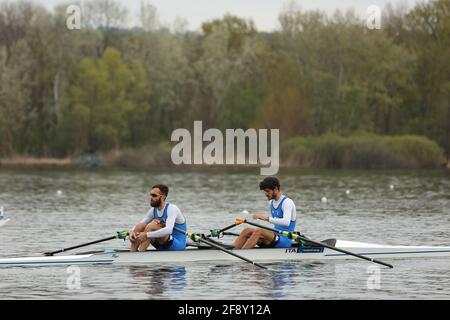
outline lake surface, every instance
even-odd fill
[[[319,262],[289,262],[271,263],[270,268],[280,270],[276,273],[260,270],[243,262],[187,263],[183,265],[149,265],[144,267],[116,266],[80,266],[80,288],[67,287],[68,279],[73,271],[64,266],[43,268],[0,268],[0,299],[193,299],[308,299],[450,299],[450,258],[390,260],[395,269],[380,268],[380,286],[370,286],[371,264],[362,260]],[[259,170],[228,173],[221,172],[133,171],[27,171],[0,171],[0,206],[4,206],[10,223],[0,228],[0,257],[28,256],[110,236],[116,231],[130,229],[142,219],[148,209],[148,191],[152,184],[164,183],[170,186],[169,201],[178,205],[186,216],[190,231],[207,233],[209,229],[227,226],[244,210],[252,212],[266,212],[267,200],[258,187],[260,179]],[[440,172],[318,171],[283,172],[279,175],[283,191],[296,202],[298,217],[298,229],[317,241],[329,238],[396,245],[450,245],[450,178]],[[128,249],[128,242],[116,240],[101,244],[93,245],[74,252],[108,248]],[[233,242],[233,237],[225,237],[223,242]],[[327,197],[328,203],[321,202],[322,197]]]

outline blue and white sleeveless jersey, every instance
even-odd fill
[[[269,222],[274,224],[275,229],[283,231],[288,231],[290,232],[295,231],[296,225],[296,208],[294,202],[289,198],[283,195],[282,195],[278,201],[271,200],[269,204]]]
[[[185,239],[186,235],[185,234],[173,229],[174,226],[185,231],[187,230],[186,219],[177,206],[173,204],[166,203],[166,204],[162,211],[160,211],[156,208],[153,208],[148,211],[146,216],[141,222],[145,223],[149,223],[155,219],[159,220],[160,222],[165,224],[165,227],[155,231],[148,232],[147,235],[148,238],[159,238],[171,235],[175,238]]]

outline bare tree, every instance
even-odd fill
[[[154,31],[160,28],[161,27],[161,23],[157,12],[157,8],[148,1],[144,0],[141,0],[140,5],[140,11],[139,15],[141,27],[146,31]]]
[[[116,0],[89,0],[84,3],[83,12],[84,21],[86,21],[87,25],[93,28],[101,28],[107,30],[124,27],[126,26],[128,14],[128,10],[124,7]]]
[[[6,52],[6,59],[5,63],[8,64],[10,60],[12,48],[14,43],[24,38],[31,21],[34,14],[34,7],[32,3],[20,1],[20,2],[5,1],[0,3],[0,46],[5,46]]]

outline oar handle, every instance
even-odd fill
[[[278,233],[296,241],[299,242],[299,240],[307,241],[315,245],[333,250],[350,255],[372,262],[380,264],[388,267],[393,269],[393,265],[378,260],[354,253],[340,248],[334,247],[324,243],[315,241],[304,237],[296,233],[278,230],[276,229],[254,223],[241,218],[236,218],[236,224],[240,224],[245,223],[261,228]]]

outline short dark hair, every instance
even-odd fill
[[[152,186],[152,190],[154,188],[158,188],[162,194],[166,196],[167,197],[169,192],[169,188],[166,185],[162,184],[159,184]]]
[[[277,177],[267,177],[262,181],[261,181],[259,185],[261,191],[262,190],[269,189],[273,190],[277,187],[280,191],[280,183]]]

